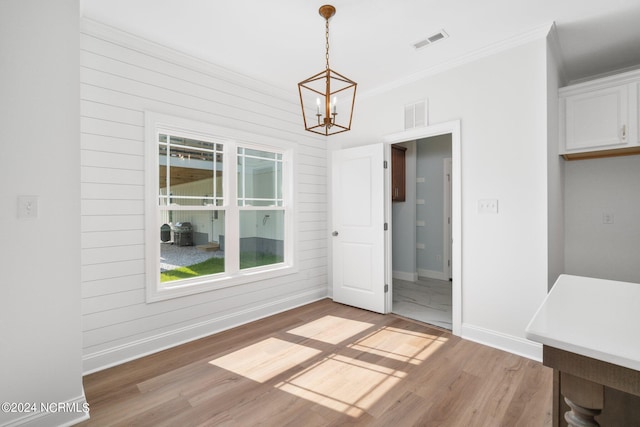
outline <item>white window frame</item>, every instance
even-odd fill
[[[159,301],[265,280],[296,273],[297,267],[294,248],[295,243],[294,178],[293,145],[289,142],[183,118],[147,111],[145,115],[145,247],[146,295],[147,302]],[[161,133],[213,142],[223,145],[223,204],[215,209],[225,211],[225,273],[160,283],[160,210],[158,204],[159,172],[158,137]],[[283,205],[274,209],[284,210],[284,262],[275,264],[243,269],[239,269],[240,248],[239,231],[240,225],[239,218],[242,208],[238,206],[237,187],[237,155],[238,147],[282,154],[282,191]],[[258,209],[273,211],[274,207],[266,206]]]

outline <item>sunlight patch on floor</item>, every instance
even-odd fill
[[[379,365],[340,355],[334,354],[297,374],[280,384],[276,385],[276,388],[348,415],[354,417],[360,416],[406,376],[406,373]]]
[[[263,383],[288,370],[294,368],[305,361],[321,353],[319,350],[272,337],[210,361],[211,364],[246,377],[257,382]]]
[[[422,332],[390,326],[377,327],[370,323],[328,315],[287,331],[290,337],[296,335],[295,340],[304,344],[287,341],[285,335],[281,338],[271,337],[210,361],[210,364],[261,383],[272,380],[274,388],[291,394],[353,417],[358,417],[366,412],[408,375],[403,368],[421,364],[442,347],[449,340],[437,333]]]
[[[328,315],[288,331],[288,333],[332,344],[337,344],[358,334],[374,326],[373,324],[334,316]]]
[[[436,335],[427,334],[409,330],[391,327],[384,327],[377,331],[349,346],[351,349],[363,351],[396,360],[410,363],[416,365],[421,363],[443,346],[449,339]]]

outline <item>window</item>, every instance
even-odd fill
[[[282,154],[239,147],[237,151],[238,169],[238,195],[237,200],[240,211],[240,269],[272,264],[284,261],[284,227],[285,219],[282,194]]]
[[[289,152],[282,142],[257,136],[233,138],[233,131],[183,119],[147,113],[146,170],[146,253],[148,301],[160,300],[263,279],[293,272],[291,186]]]

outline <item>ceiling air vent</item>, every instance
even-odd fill
[[[440,30],[440,31],[429,36],[424,39],[417,42],[413,44],[415,49],[420,49],[442,40],[443,40],[449,36],[444,30]]]

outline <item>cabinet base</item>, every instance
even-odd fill
[[[640,154],[640,146],[636,147],[632,147],[613,149],[594,151],[577,153],[567,153],[562,155],[565,160],[578,160],[600,158],[621,156],[634,155]]]

